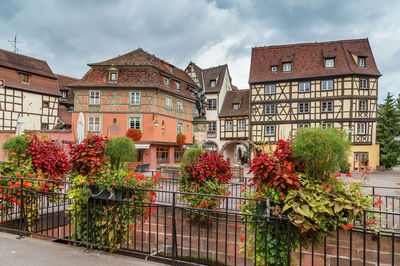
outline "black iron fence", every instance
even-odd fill
[[[220,207],[213,209],[205,209],[189,206],[185,200],[185,195],[203,197],[208,195],[181,192],[176,189],[175,180],[168,183],[163,182],[160,188],[153,191],[158,194],[155,202],[139,202],[127,196],[119,200],[89,196],[84,207],[71,208],[73,201],[68,197],[69,182],[44,181],[49,189],[43,190],[18,186],[2,187],[0,192],[1,220],[0,229],[16,233],[23,236],[41,237],[90,248],[102,249],[121,252],[161,260],[166,262],[199,265],[263,265],[259,263],[279,255],[256,245],[264,241],[255,241],[255,246],[250,249],[247,240],[251,238],[259,240],[259,229],[266,232],[264,244],[274,240],[269,236],[284,233],[283,240],[287,248],[280,252],[280,256],[286,256],[286,265],[400,265],[400,232],[389,225],[383,230],[376,232],[366,226],[368,213],[374,213],[399,221],[400,213],[381,210],[366,212],[353,229],[343,230],[339,227],[331,236],[325,238],[319,247],[314,242],[306,249],[300,235],[293,236],[293,229],[286,217],[274,217],[267,209],[258,215],[245,214],[238,211],[238,206],[252,200],[241,196],[243,184],[232,184],[230,196],[215,196],[221,200]],[[12,178],[2,177],[12,183],[34,181],[30,179]],[[296,249],[290,249],[295,237],[300,241]],[[148,190],[131,189],[132,193]],[[274,265],[282,265],[276,261]]]

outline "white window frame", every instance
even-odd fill
[[[176,81],[174,82],[175,86],[174,84],[176,90],[180,90],[180,83]]]
[[[217,108],[217,99],[209,99],[207,103],[208,110],[216,110]],[[209,104],[211,103],[216,103],[214,104]]]
[[[306,82],[300,82],[299,85],[299,92],[310,92],[311,83],[308,81]]]
[[[177,122],[177,134],[182,133],[184,133],[184,129],[183,124],[182,122]]]
[[[298,128],[300,129],[305,128],[310,128],[310,124],[306,123],[307,124],[299,124]]]
[[[265,94],[275,94],[275,84],[265,84]]]
[[[239,103],[233,103],[232,109],[235,110],[239,110],[240,108],[240,107]]]
[[[274,115],[275,113],[276,105],[274,104],[265,104],[265,111],[264,111],[266,115]]]
[[[333,124],[331,123],[322,123],[321,126],[322,130],[323,129],[333,128]]]
[[[333,80],[331,79],[329,80],[322,80],[321,83],[321,90],[324,91],[333,90],[334,88]],[[332,84],[331,85],[331,86],[328,85]]]
[[[365,135],[366,133],[366,123],[357,123],[357,134],[360,135]]]
[[[89,93],[89,105],[99,105],[100,103],[101,94],[100,90],[90,90]],[[96,96],[97,93],[97,98]]]
[[[101,117],[97,116],[88,116],[87,119],[87,131],[90,132],[101,132],[102,126],[102,121]]]
[[[213,88],[217,87],[216,86],[216,80],[211,80],[210,82],[210,86]]]
[[[277,73],[277,66],[271,66],[271,71],[275,73],[276,71]]]
[[[183,101],[182,100],[178,100],[177,103],[177,111],[179,112],[183,112]]]
[[[130,104],[133,105],[140,105],[141,103],[141,93],[139,92],[130,92]]]
[[[291,72],[292,70],[292,63],[290,62],[285,62],[287,63],[283,63],[283,72]]]
[[[118,72],[116,71],[110,71],[109,74],[109,81],[112,82],[117,82],[118,78]],[[116,78],[113,78],[114,77]]]
[[[366,64],[366,58],[364,57],[358,57],[357,63],[358,67],[364,67],[366,66],[365,62]]]
[[[142,129],[141,128],[141,118],[139,117],[129,117],[128,120],[128,128]],[[132,128],[132,120],[134,125]]]
[[[167,110],[168,108],[168,110],[172,109],[172,98],[170,97],[166,97],[166,103],[165,106]]]
[[[275,136],[275,125],[266,125],[265,128],[265,136]]]
[[[61,90],[61,99],[67,99],[68,91],[66,90]]]
[[[364,111],[362,112],[367,111],[368,111],[368,101],[366,100],[359,100],[359,111]]]
[[[217,127],[217,125],[216,121],[211,121],[209,122],[208,123],[208,131],[216,131]]]
[[[169,87],[170,82],[169,79],[170,78],[164,77],[164,85],[168,87]]]
[[[367,90],[368,88],[368,79],[366,79],[360,78],[359,83],[359,85],[360,89]]]
[[[334,68],[335,66],[335,59],[333,58],[326,58],[325,61],[325,68]]]
[[[245,129],[245,120],[238,120],[238,131],[244,131]]]
[[[302,114],[309,113],[310,113],[310,106],[311,108],[310,104],[311,106],[310,102],[306,102],[304,103],[299,103],[298,113]],[[305,110],[305,108],[307,105],[307,110]]]
[[[232,131],[233,129],[233,122],[230,120],[226,121],[225,122],[225,131]]]
[[[329,112],[333,112],[333,101],[325,101],[321,102],[321,112],[325,112],[323,113]]]

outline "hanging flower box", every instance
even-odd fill
[[[186,144],[186,135],[185,135],[182,133],[178,133],[177,136],[177,143],[182,146]]]
[[[126,136],[130,138],[134,141],[140,141],[141,137],[142,137],[142,133],[140,129],[137,129],[132,128],[128,129],[128,130],[126,134]]]

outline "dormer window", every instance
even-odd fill
[[[365,61],[366,58],[364,57],[358,57],[358,67],[365,67],[366,66]]]
[[[113,67],[112,66],[109,70],[109,76],[108,78],[109,82],[117,82],[118,76],[118,69],[117,69]]]
[[[175,81],[175,88],[176,90],[180,90],[180,83]]]
[[[213,89],[216,85],[216,80],[211,80],[210,83],[211,87],[213,87]]]
[[[291,72],[292,66],[291,62],[286,62],[288,63],[284,63],[283,66],[283,72]]]
[[[326,58],[325,61],[325,68],[333,68],[334,66],[334,58]]]
[[[62,90],[61,93],[61,99],[67,99],[67,92],[69,91],[65,90]]]
[[[168,87],[169,87],[169,79],[166,77],[164,77],[164,85]]]
[[[240,105],[238,104],[240,103],[234,103],[233,106],[233,110],[239,110]]]
[[[277,66],[272,66],[271,69],[272,72],[277,72]]]
[[[27,84],[29,84],[30,80],[30,76],[27,74],[21,74],[21,82]]]
[[[172,73],[174,73],[174,67],[172,66],[169,67],[169,72]]]

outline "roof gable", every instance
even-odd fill
[[[248,116],[249,114],[249,98],[250,90],[248,89],[246,90],[228,91],[224,99],[223,105],[220,112],[219,117],[223,117],[244,116]],[[238,110],[234,110],[233,108],[233,104],[239,104],[239,108]]]

